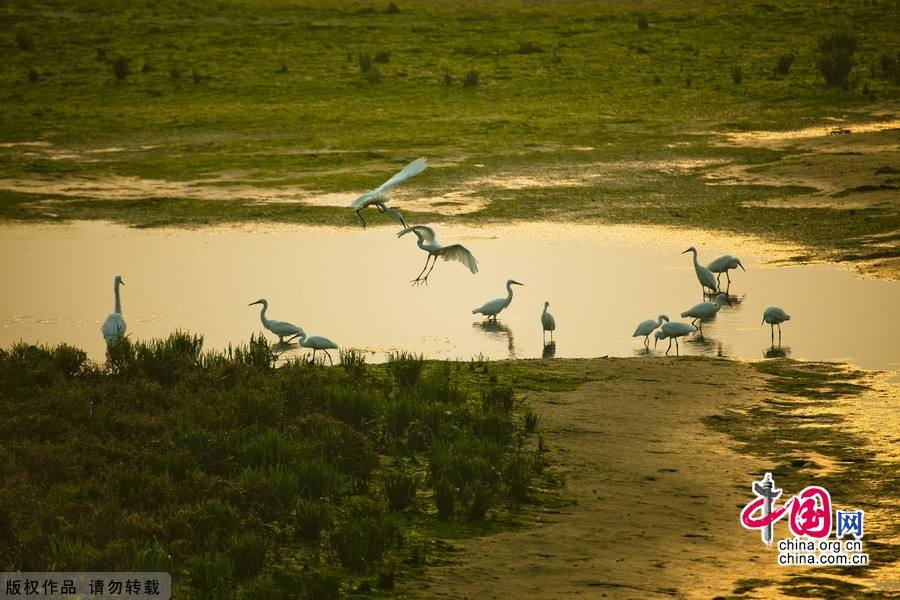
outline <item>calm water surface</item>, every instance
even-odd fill
[[[752,359],[781,354],[804,359],[846,360],[868,369],[900,370],[900,323],[892,314],[900,304],[899,283],[856,279],[853,272],[834,265],[768,266],[763,263],[786,256],[790,249],[776,248],[748,239],[658,228],[537,224],[477,228],[435,226],[441,243],[463,242],[479,260],[480,272],[473,276],[461,264],[439,261],[427,286],[413,287],[409,284],[425,263],[412,235],[398,240],[392,228],[349,229],[270,225],[206,228],[198,230],[139,230],[97,221],[64,225],[1,225],[0,230],[4,292],[0,298],[0,347],[18,341],[72,344],[86,349],[95,360],[103,357],[104,344],[98,328],[113,307],[112,281],[116,274],[123,275],[122,302],[129,333],[135,339],[166,336],[178,327],[204,335],[207,347],[220,348],[242,342],[261,329],[258,308],[246,305],[264,296],[270,303],[269,318],[294,322],[312,335],[325,335],[343,346],[364,349],[370,362],[384,361],[387,353],[401,348],[435,358],[503,358],[627,356],[642,354],[642,341],[630,336],[639,321],[664,313],[677,320],[679,313],[702,300],[689,255],[679,254],[690,245],[697,245],[702,263],[728,252],[740,256],[748,271],[734,273],[730,293],[734,307],[724,307],[715,320],[704,324],[705,335],[682,338],[682,354],[716,355]],[[504,294],[508,277],[523,282],[497,325],[485,325],[470,309]],[[772,351],[768,326],[760,326],[762,310],[769,305],[780,305],[794,318],[783,326],[782,346]],[[555,346],[543,347],[539,316],[546,299],[558,323]],[[285,357],[307,352],[293,344]]]

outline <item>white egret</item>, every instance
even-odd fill
[[[541,320],[544,339],[545,342],[546,332],[550,330],[551,336],[551,343],[553,340],[553,333],[556,327],[555,318],[547,311],[550,304],[549,301],[545,301],[544,309],[541,315]]]
[[[660,330],[655,335],[655,347],[660,339],[669,339],[669,345],[666,351],[667,356],[671,348],[672,340],[674,340],[676,345],[676,353],[679,354],[679,347],[677,338],[697,331],[697,328],[689,324],[681,322],[667,322],[662,325]]]
[[[720,282],[720,277],[723,271],[726,275],[729,287],[731,282],[730,278],[729,271],[738,267],[745,271],[746,271],[739,258],[729,255],[724,255],[707,264],[707,268],[713,273],[717,274],[716,277],[717,286]]]
[[[445,261],[452,260],[462,263],[474,274],[478,272],[477,261],[470,251],[460,244],[452,244],[444,247],[436,241],[435,233],[432,228],[422,225],[415,225],[404,229],[397,234],[398,238],[410,232],[414,232],[418,239],[417,246],[428,253],[425,265],[416,279],[412,280],[413,284],[427,283],[428,277],[436,262],[438,256],[442,257]],[[429,260],[434,259],[431,265],[431,269],[428,269]]]
[[[681,318],[690,317],[693,319],[691,323],[694,325],[700,320],[700,324],[699,328],[702,334],[702,319],[714,317],[723,305],[727,305],[732,306],[725,294],[718,294],[713,302],[704,302],[697,304],[680,314]]]
[[[512,302],[513,294],[512,285],[518,285],[523,286],[525,285],[512,279],[509,279],[506,284],[508,295],[504,298],[498,298],[490,301],[478,308],[472,310],[473,314],[481,313],[489,319],[492,317],[495,323],[497,319],[497,314],[506,308]]]
[[[378,187],[373,190],[362,195],[352,202],[351,206],[365,228],[366,223],[361,214],[362,210],[370,206],[376,206],[380,212],[386,212],[405,227],[407,227],[401,215],[396,209],[386,206],[386,203],[389,199],[387,192],[392,188],[406,180],[422,172],[427,166],[427,158],[418,158],[410,163]]]
[[[791,317],[784,310],[779,307],[772,306],[765,309],[763,315],[762,323],[766,323],[770,324],[772,333],[771,337],[774,343],[774,328],[777,324],[779,331],[779,344],[781,340],[781,331],[780,324],[791,319]]]
[[[247,305],[252,306],[257,304],[261,304],[262,308],[260,313],[260,317],[262,324],[265,328],[279,337],[279,343],[284,343],[284,336],[293,336],[303,331],[301,328],[288,322],[273,320],[267,318],[266,313],[268,306],[267,300],[263,298]]]
[[[315,353],[319,350],[323,351],[329,359],[332,366],[333,364],[333,360],[327,349],[338,349],[338,345],[329,339],[321,336],[308,336],[301,328],[299,333],[295,336],[299,339],[300,346],[307,348],[311,348],[313,351],[311,362],[315,362]]]
[[[705,288],[708,288],[714,292],[718,291],[716,279],[712,272],[707,268],[701,265],[698,261],[697,250],[693,246],[681,253],[683,254],[690,252],[693,254],[693,262],[697,278],[701,285],[701,289],[705,294]]]
[[[122,316],[120,294],[119,286],[124,284],[122,277],[117,275],[114,280],[114,292],[115,302],[114,311],[108,315],[101,328],[102,334],[107,344],[108,345],[122,338],[125,334],[127,326],[125,321]]]
[[[659,315],[657,320],[649,319],[638,324],[632,337],[636,337],[645,336],[645,347],[649,348],[649,337],[652,332],[664,322],[670,321],[667,315]]]

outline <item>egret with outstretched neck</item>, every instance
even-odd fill
[[[260,319],[264,327],[271,332],[279,337],[279,343],[284,343],[284,336],[294,336],[303,331],[302,328],[287,322],[268,319],[266,315],[268,304],[267,300],[263,298],[247,305],[252,306],[260,303],[262,307],[260,314]]]
[[[697,304],[680,314],[682,318],[690,317],[694,320],[690,323],[695,326],[699,320],[700,325],[699,329],[702,335],[702,319],[711,318],[715,316],[723,305],[727,305],[732,306],[725,294],[718,294],[713,302],[704,302]]]
[[[654,348],[660,339],[669,339],[669,345],[665,354],[668,355],[672,344],[673,339],[676,345],[676,355],[680,355],[678,342],[677,338],[697,331],[697,328],[689,324],[681,322],[668,322],[662,325],[661,330],[655,334]]]
[[[108,315],[101,328],[102,334],[107,344],[108,345],[124,337],[127,327],[126,323],[122,316],[120,293],[119,286],[125,284],[121,276],[117,275],[114,280],[114,294],[115,300],[114,311]]]
[[[720,277],[723,272],[726,274],[728,287],[731,283],[729,271],[738,267],[745,271],[746,271],[739,258],[729,255],[724,255],[707,264],[707,267],[711,272],[716,274],[716,281],[718,286],[720,283]]]
[[[644,344],[646,348],[649,348],[649,337],[652,332],[664,322],[670,321],[667,315],[659,315],[657,320],[649,319],[638,324],[632,337],[639,337],[644,336],[645,340]]]
[[[553,340],[553,333],[556,327],[555,319],[552,314],[547,311],[550,304],[549,301],[545,301],[544,309],[541,315],[541,319],[544,341],[546,343],[546,333],[548,330],[551,334],[551,343]],[[510,294],[512,293],[510,288]]]
[[[771,338],[774,344],[774,329],[777,324],[779,333],[779,345],[781,341],[781,329],[780,324],[791,319],[791,318],[781,307],[772,306],[764,309],[763,318],[761,324],[766,323],[770,324],[771,328]]]
[[[389,214],[405,228],[406,226],[402,216],[396,209],[385,205],[389,198],[387,192],[404,181],[422,172],[427,166],[427,159],[419,158],[411,162],[385,182],[375,189],[360,196],[353,202],[351,206],[365,228],[366,223],[361,214],[362,210],[370,206],[375,206],[380,212]]]
[[[294,337],[298,338],[300,346],[314,350],[310,361],[315,363],[315,355],[316,351],[320,350],[324,352],[333,367],[333,360],[327,349],[339,349],[338,345],[329,339],[321,336],[308,336],[301,328],[299,333]]]
[[[498,298],[490,301],[478,308],[472,310],[473,314],[481,313],[489,319],[493,318],[495,323],[497,319],[497,314],[509,306],[513,297],[512,285],[524,286],[525,285],[512,279],[509,279],[506,284],[508,295],[504,298]]]
[[[442,257],[446,261],[453,260],[464,264],[473,275],[478,272],[477,261],[470,251],[460,244],[452,244],[444,247],[437,242],[434,230],[430,227],[422,225],[415,225],[404,229],[397,234],[398,238],[412,232],[417,236],[417,246],[428,253],[425,265],[420,273],[411,283],[415,285],[423,283],[427,283],[428,277],[433,269],[438,257]],[[427,268],[432,259],[431,268]]]
[[[701,265],[698,260],[698,254],[695,246],[690,247],[681,254],[691,252],[693,256],[693,263],[696,275],[698,280],[701,285],[701,290],[705,295],[705,288],[708,288],[714,292],[718,291],[718,288],[715,276],[713,274],[708,268]]]

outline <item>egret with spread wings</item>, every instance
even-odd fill
[[[417,246],[428,253],[425,265],[416,279],[412,280],[413,285],[427,283],[428,277],[433,269],[438,257],[442,257],[446,261],[453,260],[464,264],[474,274],[478,272],[477,261],[470,251],[460,244],[452,244],[444,247],[436,241],[435,233],[432,228],[422,225],[415,225],[404,229],[397,234],[399,238],[412,231],[418,238]],[[429,262],[433,259],[429,270]]]
[[[366,223],[361,214],[362,210],[370,206],[375,206],[379,211],[388,213],[404,227],[406,226],[401,214],[394,208],[385,205],[389,198],[387,192],[404,181],[422,172],[427,166],[427,158],[418,158],[410,163],[377,188],[358,197],[351,205],[365,228]]]

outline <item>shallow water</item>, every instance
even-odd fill
[[[781,354],[804,359],[846,360],[868,369],[900,370],[900,323],[890,315],[900,303],[900,283],[856,279],[851,271],[832,265],[770,266],[763,263],[790,255],[791,249],[768,247],[752,239],[709,235],[698,231],[668,231],[662,228],[542,224],[476,228],[436,226],[439,242],[465,244],[479,260],[480,272],[473,276],[461,264],[439,261],[426,287],[409,285],[426,259],[410,235],[398,240],[392,227],[348,229],[271,225],[205,228],[198,230],[140,230],[95,221],[64,225],[1,225],[0,230],[4,292],[0,298],[0,347],[19,341],[74,344],[87,350],[94,359],[103,358],[104,344],[98,328],[113,307],[112,281],[116,274],[123,275],[122,302],[129,333],[135,339],[165,336],[178,327],[204,335],[208,349],[244,342],[261,328],[258,309],[246,305],[264,296],[270,301],[269,317],[294,322],[312,335],[325,335],[343,346],[368,350],[370,362],[383,361],[389,351],[404,349],[435,358],[503,358],[627,356],[642,354],[642,341],[630,336],[639,321],[664,313],[673,318],[702,299],[689,256],[680,254],[687,246],[697,245],[703,263],[727,252],[740,256],[748,270],[735,272],[730,290],[734,307],[724,307],[715,320],[704,323],[704,334],[681,339],[681,353],[757,359]],[[484,324],[470,309],[504,294],[508,277],[524,282],[496,326]],[[769,327],[760,325],[762,309],[774,303],[794,317],[783,326],[782,347],[771,348]],[[558,323],[555,347],[543,347],[539,316],[546,299]],[[292,344],[284,356],[308,352]]]

